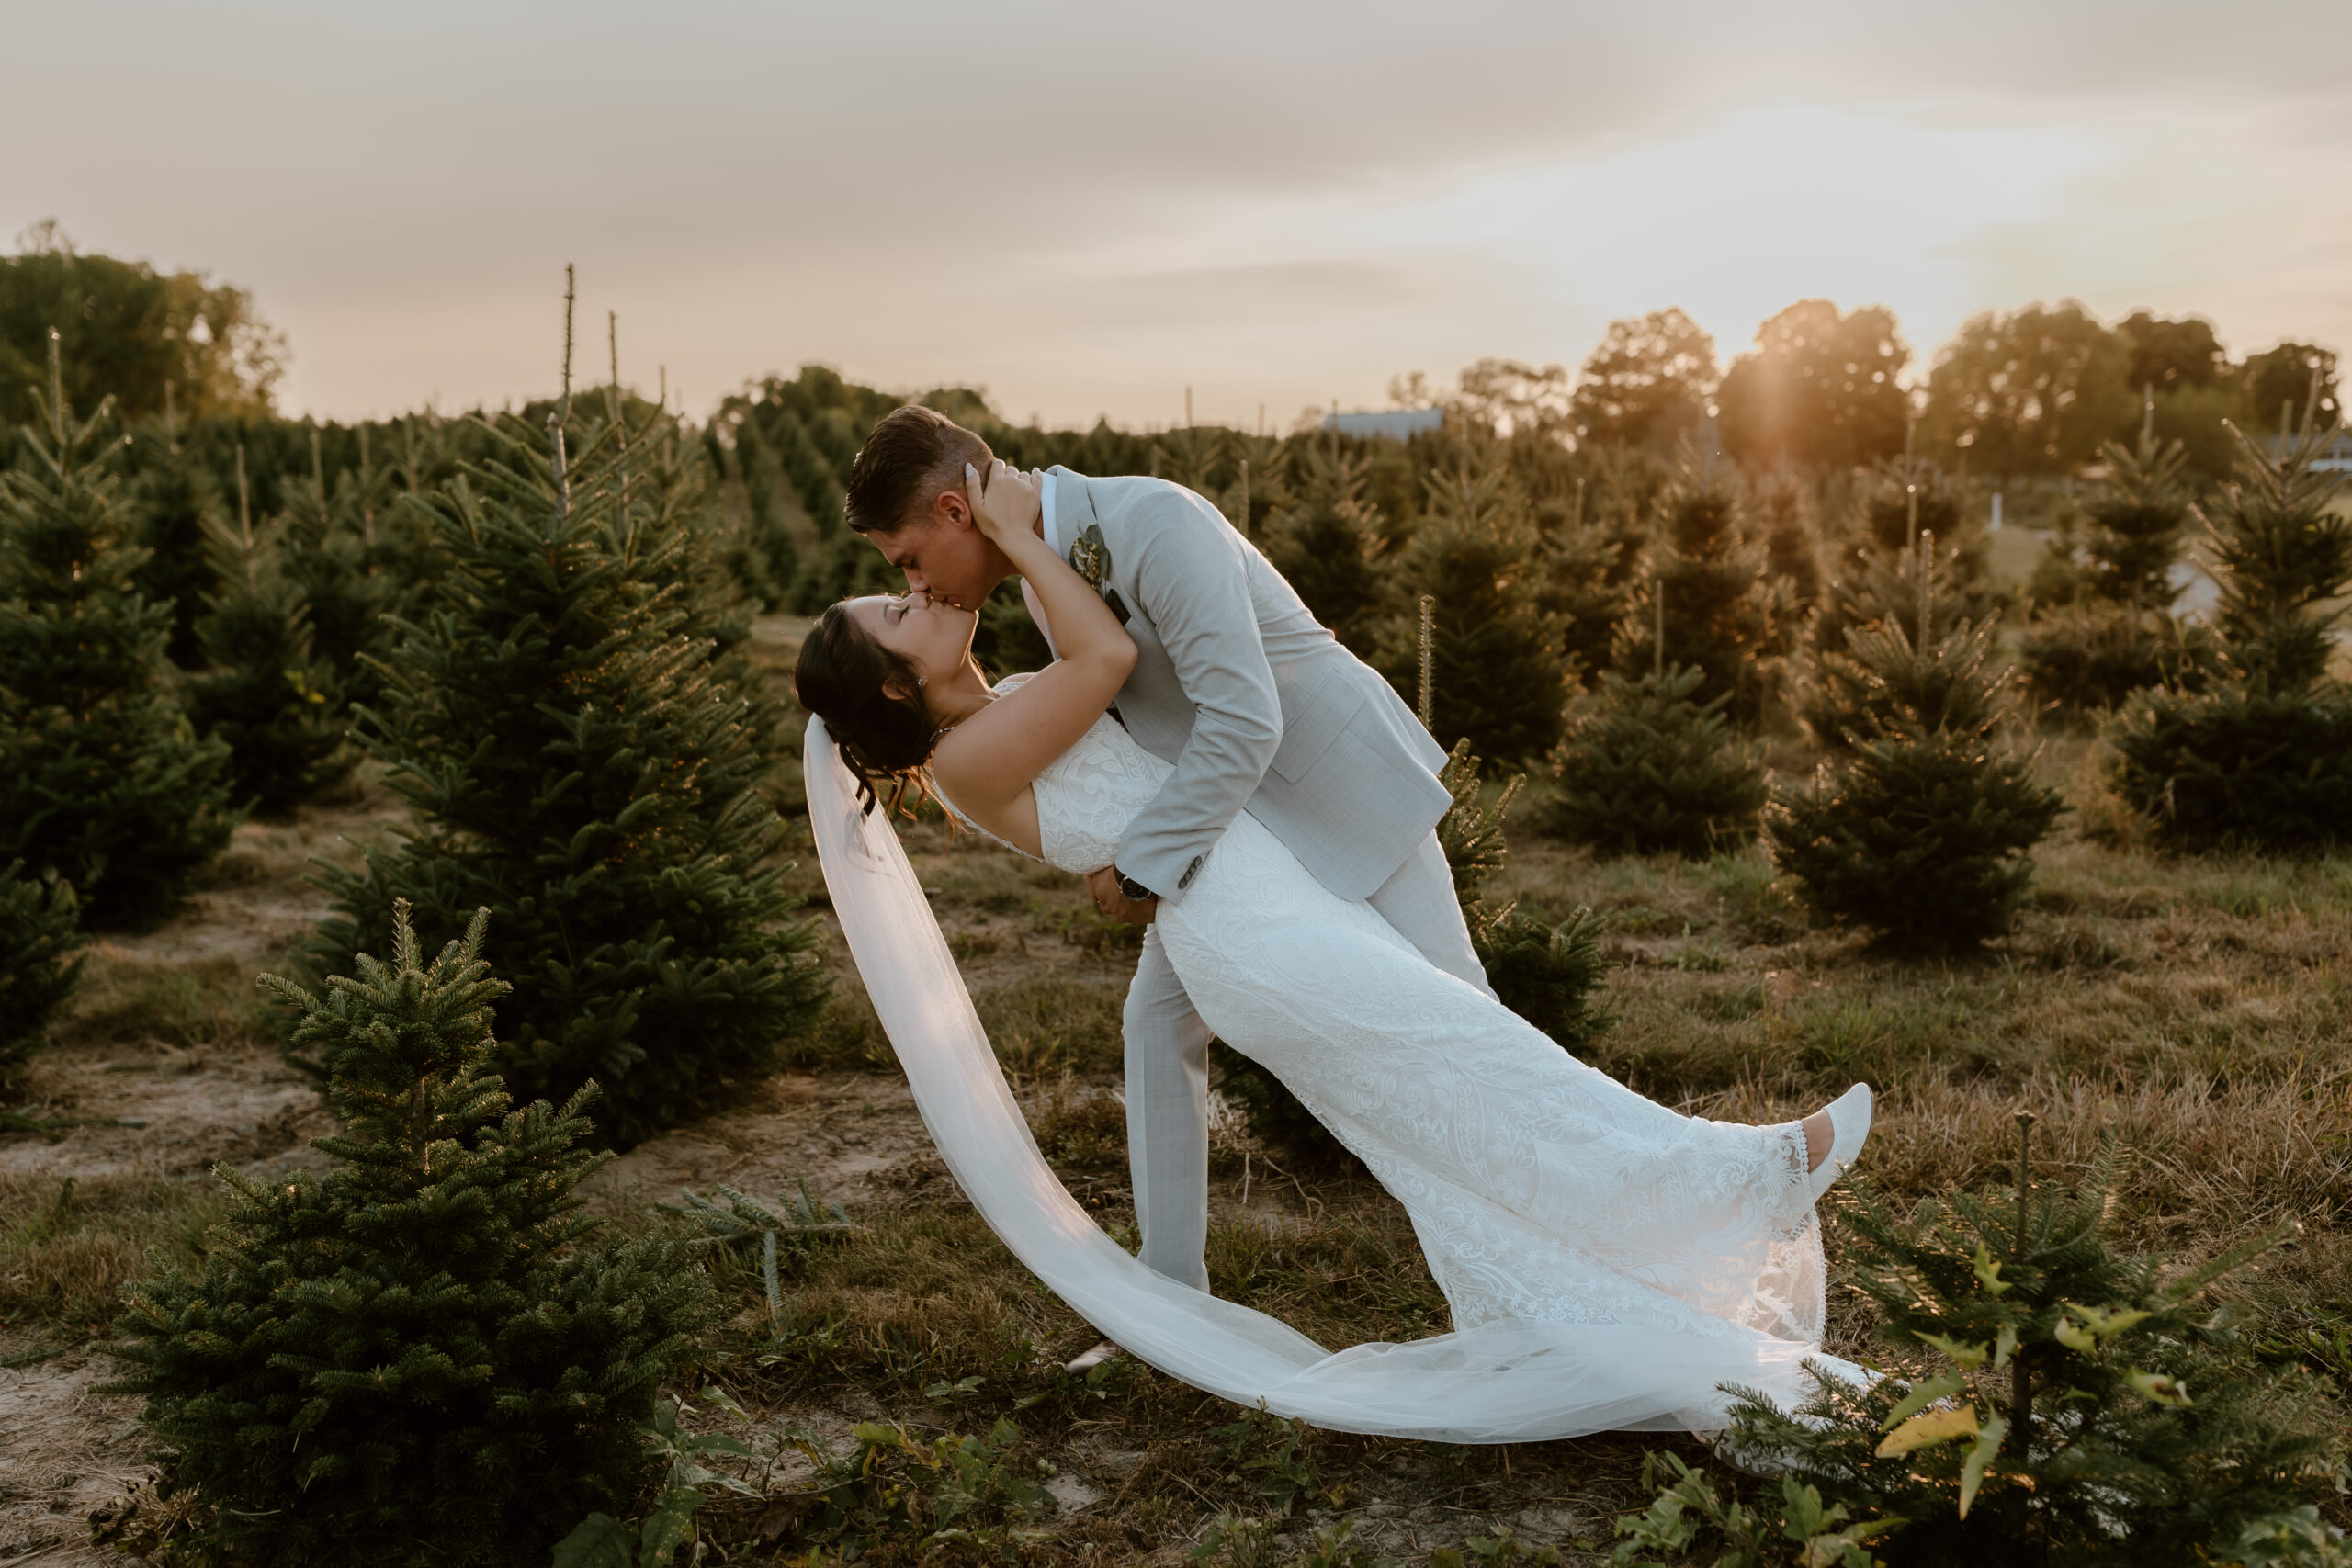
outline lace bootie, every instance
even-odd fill
[[[1810,1173],[1810,1197],[1815,1203],[1857,1159],[1870,1131],[1873,1106],[1872,1092],[1867,1084],[1857,1083],[1825,1109],[1832,1124],[1832,1145],[1821,1164]]]

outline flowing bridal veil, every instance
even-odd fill
[[[1364,1344],[1332,1353],[1271,1316],[1185,1287],[1142,1266],[1089,1217],[1047,1167],[1011,1092],[924,895],[884,812],[861,813],[854,782],[819,718],[807,726],[805,772],[809,817],[835,912],[933,1141],[960,1188],[1008,1249],[1094,1327],[1150,1366],[1211,1393],[1331,1429],[1461,1443],[1546,1440],[1611,1429],[1713,1429],[1725,1426],[1724,1382],[1756,1389],[1788,1405],[1812,1391],[1806,1360],[1849,1378],[1863,1374],[1807,1344],[1743,1329],[1707,1338],[1635,1325],[1504,1320],[1405,1344]]]

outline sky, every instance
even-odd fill
[[[1009,417],[1151,428],[1185,418],[1288,429],[1309,406],[1384,407],[1391,377],[1419,369],[1441,384],[1480,356],[1579,364],[1612,319],[1679,305],[1713,333],[1726,363],[1772,311],[1807,296],[1893,308],[1921,368],[1970,313],[2074,297],[2110,321],[2138,308],[2207,316],[2237,355],[2290,337],[2352,352],[2352,6],[2336,0],[2193,6],[2165,0],[1584,5],[1581,0],[963,4],[509,3],[85,4],[15,9],[0,116],[0,241],[51,217],[81,246],[244,286],[291,344],[280,407],[340,419],[522,400],[557,382],[563,265],[578,264],[582,326],[601,380],[606,311],[618,312],[623,379],[650,390],[660,373],[692,414],[754,378],[815,360],[885,388],[978,385]]]

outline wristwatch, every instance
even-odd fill
[[[1157,895],[1152,890],[1119,871],[1115,864],[1112,868],[1122,896],[1132,903],[1139,903],[1156,898]]]

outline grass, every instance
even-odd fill
[[[1685,1111],[1747,1122],[1793,1118],[1863,1077],[1882,1090],[1866,1175],[1899,1202],[2006,1178],[2018,1108],[2038,1115],[2037,1158],[2056,1174],[2080,1169],[2109,1137],[2128,1149],[2114,1219],[2128,1242],[2194,1260],[2256,1229],[2293,1222],[2302,1232],[2248,1277],[2243,1302],[2264,1353],[2342,1381],[2352,1373],[2352,861],[2165,860],[2100,827],[2094,746],[2060,738],[2041,764],[2084,808],[2045,851],[2014,936],[1969,963],[1899,964],[1807,926],[1759,850],[1695,863],[1642,858],[1606,863],[1523,832],[1487,894],[1556,920],[1584,904],[1605,916],[1612,1025],[1586,1053],[1594,1064]],[[1236,1412],[1128,1360],[1087,1379],[1061,1370],[1096,1334],[1031,1277],[946,1183],[857,1205],[850,1230],[779,1246],[780,1314],[771,1310],[754,1247],[707,1253],[730,1314],[697,1371],[742,1400],[771,1495],[707,1505],[703,1519],[731,1562],[806,1561],[808,1547],[783,1500],[808,1473],[776,1434],[805,1427],[841,1450],[854,1422],[889,1422],[925,1438],[1014,1423],[1013,1465],[1049,1464],[1094,1500],[1046,1517],[1005,1561],[1178,1562],[1219,1512],[1265,1516],[1266,1438],[1245,1453],[1215,1434]],[[1133,1246],[1118,1023],[1132,942],[1096,920],[1076,881],[1013,857],[926,814],[901,833],[1046,1159],[1113,1236]],[[1446,1314],[1401,1208],[1368,1179],[1296,1170],[1223,1131],[1214,1156],[1210,1271],[1218,1294],[1279,1315],[1328,1346],[1417,1337],[1446,1328]],[[1476,1450],[1309,1433],[1297,1451],[1316,1480],[1284,1529],[1346,1513],[1374,1549],[1410,1562],[1502,1521],[1588,1562],[1606,1556],[1611,1515],[1645,1500],[1636,1479],[1645,1450],[1694,1445],[1649,1434]],[[62,1341],[99,1336],[150,1247],[187,1257],[219,1205],[211,1182],[0,1174],[0,1324]],[[249,973],[222,958],[159,964],[99,951],[60,1038],[180,1051],[269,1034]],[[819,1072],[889,1070],[893,1059],[854,967],[834,938],[835,1005],[793,1061]],[[1872,1325],[1863,1303],[1836,1286],[1833,1225],[1832,1348],[1860,1349]],[[822,908],[822,881],[804,843],[792,878]],[[300,872],[256,863],[234,873],[264,879]],[[868,1560],[914,1561],[905,1541]],[[677,1223],[639,1212],[625,1228]]]
[[[224,1209],[220,1187],[208,1179],[190,1180],[147,1176],[107,1175],[64,1179],[0,1171],[0,1324],[11,1328],[39,1328],[54,1338],[72,1339],[103,1333],[116,1318],[122,1285],[153,1273],[157,1257],[184,1263],[197,1257],[205,1230]]]
[[[134,955],[101,943],[91,950],[82,979],[52,1032],[60,1043],[102,1043],[179,1051],[266,1041],[275,1037],[275,1019],[248,966],[227,953],[174,962]]]

